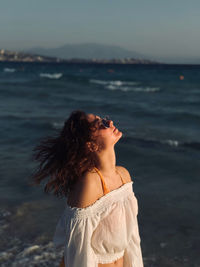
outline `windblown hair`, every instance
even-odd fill
[[[38,185],[45,178],[49,177],[48,181],[43,190],[47,193],[51,192],[58,197],[67,196],[69,192],[77,181],[83,177],[84,173],[93,169],[95,165],[94,160],[94,155],[93,151],[89,150],[86,145],[86,142],[96,143],[96,142],[92,134],[96,129],[95,125],[96,121],[88,122],[87,115],[84,111],[78,110],[74,110],[65,122],[61,132],[57,133],[56,136],[43,138],[40,142],[33,150],[33,160],[38,161],[39,165],[32,177],[33,181],[32,185]]]

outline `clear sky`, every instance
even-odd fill
[[[31,48],[36,46],[51,47],[56,47],[66,44],[92,42],[103,44],[115,45],[158,58],[166,58],[170,59],[181,58],[200,58],[200,0],[104,0],[72,0],[74,1],[60,0],[0,0],[0,48],[15,50]]]

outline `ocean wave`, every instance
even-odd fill
[[[62,123],[60,122],[54,122],[51,124],[52,128],[53,128],[57,130],[58,128],[58,130],[62,128],[64,124],[63,125],[63,121]]]
[[[161,144],[165,144],[170,146],[173,147],[188,147],[193,149],[200,150],[200,143],[198,142],[193,141],[189,142],[182,142],[177,140],[167,139],[165,140],[155,140],[155,142],[157,142]]]
[[[139,91],[144,92],[155,92],[160,91],[160,88],[158,87],[135,87],[137,88],[133,88],[133,91],[141,92]]]
[[[137,86],[141,83],[140,82],[126,81],[122,81],[118,80],[112,81],[99,80],[91,79],[90,82],[93,83],[101,85],[103,85],[105,88],[113,91],[114,90],[119,90],[125,92],[131,91],[138,92],[155,92],[160,91],[160,88],[158,87],[149,87]]]
[[[155,146],[157,146],[166,145],[171,147],[178,148],[184,147],[191,148],[196,150],[200,150],[200,142],[194,141],[189,142],[187,141],[179,141],[175,139],[168,139],[162,140],[151,138],[143,138],[135,137],[128,135],[123,139],[123,142],[128,144],[132,143],[137,144],[140,146],[151,147],[155,148]]]
[[[92,83],[106,85],[120,86],[125,85],[138,85],[139,83],[140,82],[126,81],[119,81],[121,80],[110,81],[102,80],[90,79],[91,84]]]
[[[6,207],[0,209],[1,240],[0,245],[2,249],[1,252],[1,266],[19,266],[23,267],[28,266],[56,266],[61,259],[63,254],[62,250],[58,249],[55,249],[54,243],[46,238],[48,232],[43,233],[38,226],[37,232],[32,226],[32,230],[30,231],[30,224],[35,225],[32,222],[32,218],[35,217],[35,209],[37,210],[39,206],[37,202],[37,206],[30,202],[24,202],[23,204],[15,207],[11,209]],[[26,234],[26,237],[23,233],[24,231],[27,233],[34,231],[36,232],[35,239],[37,240],[37,244],[33,244],[31,235]],[[13,238],[12,229],[18,228],[18,233]],[[22,217],[26,217],[26,221],[24,224]],[[17,218],[17,220],[13,220],[12,217]],[[23,223],[23,227],[18,227],[18,225],[22,225]],[[40,213],[40,210],[36,211]]]
[[[4,72],[7,72],[12,73],[16,71],[16,69],[12,68],[4,68]]]
[[[61,73],[51,73],[53,74],[49,73],[40,73],[40,77],[45,78],[54,79],[58,79],[62,77],[64,75]]]
[[[181,142],[177,140],[169,139],[163,140],[155,139],[151,138],[153,139],[143,139],[143,141],[150,143],[152,143],[157,144],[155,143],[162,145],[162,144],[171,146],[172,147],[177,147],[181,145]]]
[[[107,89],[112,90],[120,90],[126,92],[130,91],[139,92],[155,92],[160,91],[160,88],[158,87],[123,87],[125,86],[118,87],[111,85],[106,86]]]
[[[161,141],[161,143],[164,143],[169,145],[173,147],[177,147],[179,146],[184,147],[188,147],[193,149],[200,150],[200,142],[190,141],[192,142],[181,142],[176,140],[172,140],[171,139],[167,140]]]
[[[180,144],[180,142],[176,140],[166,139],[168,140],[161,141],[161,143],[167,144],[173,147],[178,147]]]

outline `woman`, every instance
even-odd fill
[[[53,240],[56,247],[64,246],[64,256],[59,266],[72,267],[143,267],[142,253],[141,251],[137,217],[138,211],[137,199],[134,194],[132,187],[133,182],[127,169],[121,166],[116,166],[116,158],[114,146],[122,136],[122,132],[115,128],[113,121],[78,110],[72,112],[58,136],[44,140],[35,149],[35,159],[40,162],[40,167],[34,176],[35,183],[39,184],[44,177],[51,176],[45,188],[45,192],[54,191],[55,196],[63,196],[67,197],[65,209],[58,222]]]

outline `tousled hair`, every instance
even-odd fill
[[[91,142],[91,144],[97,144],[93,134],[96,129],[96,120],[89,122],[87,118],[87,115],[84,111],[76,110],[71,113],[69,117],[65,122],[61,131],[54,136],[42,138],[39,143],[33,150],[33,160],[40,162],[32,176],[33,181],[32,185],[37,185],[41,183],[41,181],[48,177],[48,181],[43,189],[47,193],[53,191],[54,196],[61,197],[67,197],[69,192],[73,189],[74,184],[88,171],[91,171],[95,166],[93,150],[87,149],[86,142]]]

